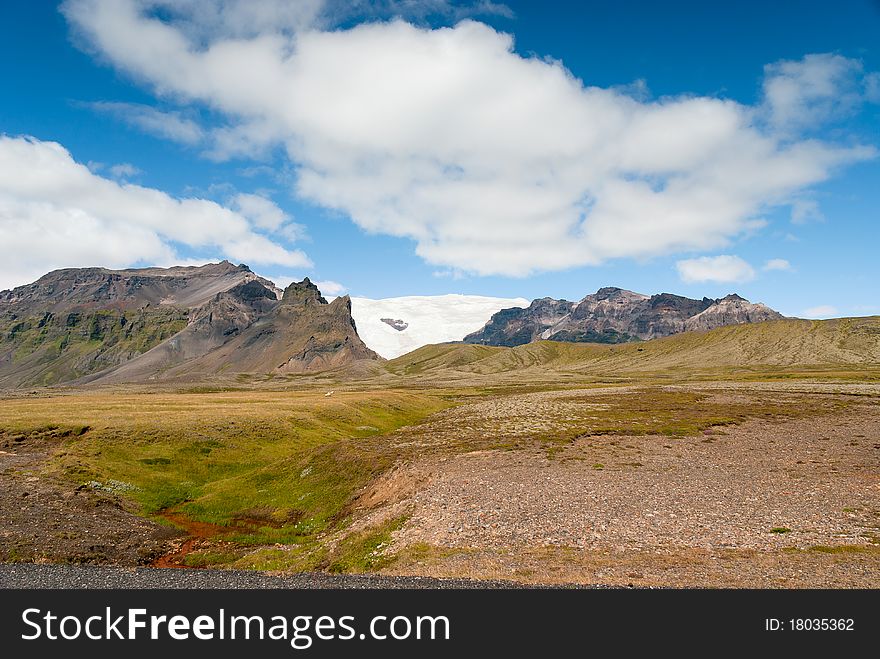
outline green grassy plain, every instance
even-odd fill
[[[310,541],[317,534],[343,522],[341,514],[353,493],[389,466],[377,453],[360,453],[357,444],[419,420],[451,403],[435,393],[396,391],[340,392],[326,398],[323,391],[302,392],[149,393],[135,394],[101,393],[6,400],[0,409],[0,432],[8,437],[35,436],[54,438],[63,442],[48,467],[51,473],[81,483],[119,481],[127,495],[139,503],[143,514],[154,516],[170,511],[180,516],[226,528],[229,540],[244,545]]]
[[[137,502],[142,514],[189,529],[189,522],[211,525],[215,545],[184,557],[188,564],[200,566],[231,565],[261,569],[325,569],[338,572],[379,570],[391,560],[381,552],[403,520],[397,517],[381,527],[348,533],[358,494],[397,464],[431,453],[454,454],[487,449],[543,449],[551,459],[558,450],[584,437],[631,435],[693,436],[752,419],[781,420],[840,411],[849,404],[839,398],[805,406],[797,395],[783,396],[756,390],[747,396],[718,396],[698,384],[708,380],[731,382],[781,381],[876,382],[880,379],[880,318],[829,321],[779,321],[676,336],[655,341],[613,346],[541,342],[511,349],[466,345],[429,346],[361,373],[355,378],[341,374],[290,377],[240,376],[234,381],[70,390],[6,397],[0,405],[0,439],[36,437],[57,441],[59,447],[45,467],[47,473],[78,484],[114,482],[121,493]],[[501,417],[443,417],[461,403],[504,401],[506,396],[518,397],[519,406]],[[533,420],[527,394],[564,393],[547,418]],[[581,393],[568,390],[610,386],[626,388]]]
[[[0,434],[10,437],[42,437],[61,443],[46,472],[80,484],[110,484],[138,503],[143,514],[199,534],[207,528],[220,545],[185,556],[186,563],[199,567],[225,565],[261,569],[367,571],[384,567],[392,560],[377,551],[390,543],[390,533],[405,520],[397,519],[385,526],[347,535],[345,530],[358,511],[353,508],[358,494],[396,464],[417,458],[426,451],[451,455],[486,449],[543,449],[549,457],[583,437],[634,435],[690,436],[756,418],[778,420],[836,411],[846,404],[837,401],[806,407],[797,400],[767,396],[738,401],[717,401],[710,393],[655,386],[589,393],[565,392],[566,407],[539,425],[522,432],[516,414],[530,414],[527,404],[507,419],[461,418],[465,431],[456,432],[454,419],[440,436],[418,425],[459,402],[494,401],[499,394],[477,394],[468,390],[380,390],[340,391],[327,398],[322,391],[246,391],[195,393],[128,393],[96,392],[47,397],[8,399],[0,409]],[[329,534],[342,532],[342,540],[329,547],[324,543]]]

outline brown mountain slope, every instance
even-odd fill
[[[310,371],[342,365],[359,359],[379,359],[358,338],[347,297],[328,304],[308,279],[292,285],[283,293],[269,281],[252,273],[247,266],[224,262],[207,266],[113,270],[98,268],[70,269],[51,272],[32,284],[0,293],[0,389],[78,381],[132,382],[167,377],[249,371],[261,373]]]
[[[398,375],[441,375],[445,373],[492,374],[539,369],[548,372],[558,371],[611,375],[639,372],[764,367],[782,368],[831,366],[880,367],[880,316],[819,321],[787,319],[721,327],[710,331],[694,331],[643,342],[612,345],[539,341],[511,348],[461,344],[444,344],[425,347],[388,362],[384,368]]]
[[[783,318],[780,314],[762,304],[753,304],[734,293],[718,300],[707,298],[697,300],[667,293],[649,296],[614,287],[606,287],[586,296],[576,303],[548,298],[534,300],[529,307],[505,309],[495,314],[482,329],[463,338],[466,343],[501,346],[517,346],[542,339],[546,340],[587,343],[621,343],[659,338],[690,330],[711,329],[727,325],[758,322]]]
[[[12,387],[53,384],[72,380],[113,367],[141,355],[186,327],[195,310],[221,292],[248,282],[275,288],[272,283],[255,275],[246,267],[225,262],[198,267],[185,267],[112,270],[101,268],[66,269],[49,273],[33,283],[0,293],[0,387]]]
[[[220,294],[199,310],[194,320],[180,333],[141,356],[93,380],[99,383],[126,382],[175,378],[196,379],[202,376],[242,373],[294,373],[316,371],[342,366],[358,360],[379,360],[378,356],[366,347],[358,336],[350,311],[350,299],[345,295],[328,304],[316,286],[307,279],[287,286],[280,301],[275,300],[273,293],[256,282],[250,282]]]
[[[0,306],[4,311],[25,315],[36,313],[56,313],[73,310],[94,309],[109,309],[128,310],[157,305],[194,308],[204,304],[217,294],[241,283],[257,281],[280,294],[271,282],[256,275],[245,265],[236,266],[226,261],[200,266],[178,266],[167,268],[150,268],[115,270],[100,268],[71,268],[50,272],[31,284],[0,292]]]

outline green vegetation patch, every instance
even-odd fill
[[[187,324],[188,310],[173,307],[163,306],[129,311],[108,310],[72,312],[55,314],[49,313],[22,319],[10,315],[0,316],[0,352],[11,353],[12,360],[18,367],[33,372],[29,384],[49,385],[74,379],[113,366],[145,352],[182,330]]]
[[[751,394],[746,397],[725,397],[723,392],[716,394],[656,387],[618,393],[591,395],[565,399],[573,404],[567,411],[566,430],[547,433],[543,438],[551,441],[555,439],[570,440],[589,437],[623,435],[661,435],[673,437],[694,436],[709,433],[710,429],[739,424],[752,419],[782,421],[843,410],[850,402],[837,399],[822,400],[814,396],[806,406],[802,396],[776,396],[768,394]]]
[[[391,544],[392,533],[402,527],[407,517],[400,517],[388,521],[377,527],[349,535],[340,542],[329,556],[326,568],[329,572],[338,573],[359,573],[375,571],[387,566],[394,562],[394,557],[383,551]]]
[[[94,394],[5,401],[0,411],[1,435],[48,432],[61,433],[64,443],[49,465],[51,471],[80,483],[115,480],[131,484],[130,495],[145,514],[158,516],[165,512],[221,527],[221,539],[247,546],[281,543],[308,546],[320,534],[345,526],[349,516],[347,509],[357,491],[392,465],[397,453],[387,445],[386,434],[402,426],[418,423],[432,413],[453,404],[448,398],[420,392],[390,390],[367,392],[338,392],[328,399],[322,392],[224,392],[205,394]],[[63,427],[52,420],[68,419]]]
[[[233,567],[246,569],[277,570],[296,572],[320,570],[326,570],[333,573],[361,573],[378,571],[397,562],[399,556],[386,552],[392,541],[392,533],[401,528],[406,521],[406,517],[399,517],[387,521],[375,527],[351,533],[344,537],[331,549],[313,539],[297,545],[268,547],[254,550],[231,563]],[[193,559],[198,562],[204,559]]]

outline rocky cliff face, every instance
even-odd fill
[[[576,303],[563,300],[555,300],[551,298],[535,299],[527,308],[512,308],[504,309],[494,314],[482,329],[465,337],[464,342],[510,347],[527,343],[540,339],[545,331],[569,317]]]
[[[330,306],[308,278],[282,291],[244,266],[224,262],[198,267],[151,268],[112,271],[100,268],[68,269],[50,273],[32,284],[0,293],[0,387],[51,384],[85,378],[106,381],[139,381],[177,375],[198,376],[200,365],[211,372],[270,372],[289,362],[304,370],[340,365],[356,359],[377,359],[359,340],[346,300]],[[267,346],[259,339],[233,352],[222,350],[249,335],[252,339],[257,327],[273,329],[263,336],[281,338],[277,345]],[[253,346],[261,346],[264,359],[254,354]]]
[[[281,301],[233,340],[224,345],[216,354],[209,354],[197,364],[190,365],[197,371],[211,372],[221,368],[233,372],[264,372],[289,373],[313,371],[340,366],[361,359],[380,359],[377,355],[366,347],[359,337],[351,312],[351,302],[348,296],[339,297],[328,303],[315,285],[307,278],[301,282],[294,282],[285,289]]]
[[[494,315],[483,329],[467,336],[464,342],[503,346],[516,346],[540,339],[580,342],[616,343],[657,338],[691,330],[705,330],[727,325],[783,318],[780,314],[761,304],[752,304],[737,295],[731,295],[719,300],[707,298],[697,300],[666,293],[650,296],[608,286],[584,298],[578,303],[544,298],[533,301],[530,307],[506,309]]]

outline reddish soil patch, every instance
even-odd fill
[[[186,556],[194,552],[223,542],[224,537],[239,533],[245,534],[252,533],[261,527],[280,528],[294,520],[292,515],[288,521],[279,522],[258,511],[250,511],[252,515],[240,515],[233,518],[233,524],[221,525],[198,521],[172,510],[166,510],[161,513],[162,517],[186,533],[186,537],[170,551],[153,560],[150,566],[165,568],[189,568],[193,567],[185,563]]]
[[[160,556],[151,563],[151,567],[170,568],[178,568],[191,567],[184,564],[186,556],[218,536],[230,533],[238,529],[231,527],[226,527],[214,524],[193,520],[179,513],[171,511],[166,511],[161,514],[162,517],[187,533],[187,537],[176,547],[171,551]]]

